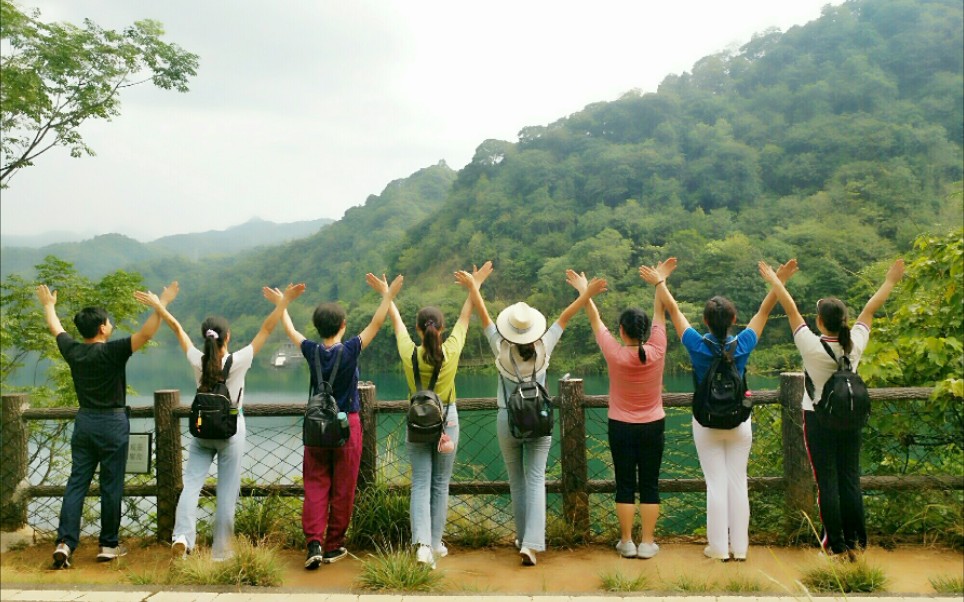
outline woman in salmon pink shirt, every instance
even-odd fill
[[[628,558],[653,558],[660,549],[654,540],[655,525],[659,514],[658,480],[664,446],[665,415],[661,398],[664,363],[667,340],[663,306],[657,295],[652,320],[640,308],[625,309],[620,316],[618,338],[611,333],[601,320],[598,310],[590,298],[586,310],[597,342],[607,363],[609,376],[608,437],[613,461],[616,484],[615,506],[621,534],[616,550],[622,556]],[[636,510],[637,491],[639,496],[639,511],[643,522],[639,546],[634,543],[632,529]],[[676,267],[674,263],[659,267],[663,279]],[[585,283],[584,275],[581,282],[574,285],[581,293]]]

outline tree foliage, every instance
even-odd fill
[[[47,23],[40,21],[38,11],[27,15],[10,0],[0,0],[0,42],[5,46],[0,68],[0,187],[5,187],[19,169],[31,165],[38,156],[57,146],[66,147],[74,158],[95,153],[84,141],[78,127],[88,119],[111,119],[120,114],[120,93],[122,89],[150,81],[159,88],[186,92],[188,79],[197,74],[198,56],[161,40],[164,30],[159,22],[151,20],[138,21],[121,31],[106,30],[87,19],[81,27],[66,23]]]
[[[111,273],[96,282],[78,274],[72,265],[51,256],[37,267],[36,281],[28,281],[17,275],[10,276],[0,284],[0,375],[5,393],[9,389],[8,378],[14,371],[32,365],[35,378],[31,392],[31,403],[35,405],[76,405],[76,396],[68,367],[59,352],[55,339],[50,333],[35,295],[36,286],[42,282],[58,292],[57,312],[65,329],[75,338],[81,338],[71,319],[81,309],[88,306],[98,306],[106,309],[118,330],[133,331],[136,326],[134,319],[143,313],[144,307],[134,300],[133,292],[141,287],[142,280],[139,274],[122,271]],[[51,363],[48,370],[37,369],[44,362]]]

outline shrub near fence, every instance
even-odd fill
[[[559,381],[557,422],[547,475],[549,544],[613,539],[616,522],[612,512],[613,472],[606,437],[607,396],[586,396],[580,379]],[[800,405],[803,383],[800,373],[782,374],[779,391],[754,391],[754,445],[750,464],[751,538],[756,542],[809,538],[803,512],[815,517],[815,488],[803,440]],[[28,408],[26,394],[3,395],[0,483],[0,527],[11,531],[28,524],[45,536],[55,530],[69,465],[69,432],[76,408]],[[301,472],[302,454],[300,421],[305,404],[250,404],[245,407],[248,437],[238,518],[238,531],[264,535],[282,527],[282,543],[300,546]],[[511,539],[513,532],[507,479],[495,435],[495,398],[459,399],[461,440],[452,482],[448,534],[471,546]],[[156,536],[159,541],[170,541],[180,489],[188,407],[180,404],[178,391],[156,391],[154,407],[132,408],[132,432],[154,433],[153,475],[127,475],[122,533],[126,536]],[[914,457],[915,462],[877,462],[862,480],[870,510],[881,508],[880,516],[869,510],[870,532],[916,535],[944,526],[909,516],[894,519],[894,509],[906,509],[901,500],[933,494],[922,507],[944,506],[951,531],[961,532],[960,505],[964,481],[960,461],[944,463],[913,447],[913,435],[894,442],[891,457]],[[704,526],[705,490],[690,432],[689,393],[666,393],[667,442],[661,474],[662,514],[658,527],[661,537],[698,535]],[[407,505],[408,473],[403,422],[408,400],[377,401],[374,384],[361,383],[364,450],[359,481],[359,501],[369,492],[395,496],[396,522],[407,522]],[[933,393],[931,388],[872,389],[876,415],[892,411],[914,412]],[[91,535],[98,529],[95,480],[85,512],[84,532]],[[200,531],[204,534],[204,510],[213,511],[214,483],[205,484]],[[398,525],[398,539],[404,540],[408,525]],[[873,418],[864,440],[874,439]]]

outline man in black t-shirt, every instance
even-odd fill
[[[96,468],[100,466],[101,528],[97,560],[108,561],[127,554],[127,549],[119,540],[122,498],[130,429],[126,401],[126,364],[131,355],[149,341],[160,325],[160,317],[154,312],[138,331],[128,338],[110,341],[113,326],[105,309],[93,307],[84,308],[74,316],[74,323],[84,340],[79,343],[65,331],[56,313],[57,292],[50,291],[46,285],[40,285],[36,290],[50,331],[55,336],[60,352],[69,365],[80,407],[74,425],[71,441],[71,471],[67,484],[61,511],[54,560],[54,568],[70,567],[70,558],[79,543],[81,517],[84,501]],[[165,288],[160,298],[165,306],[176,297],[178,286],[175,282]]]

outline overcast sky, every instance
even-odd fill
[[[667,74],[688,71],[699,58],[748,42],[753,35],[773,26],[784,30],[817,18],[827,0],[682,0],[659,2],[640,0],[576,2],[367,0],[263,1],[132,0],[92,1],[17,0],[20,7],[39,7],[42,20],[80,22],[86,17],[106,28],[120,29],[141,18],[155,18],[165,25],[165,38],[200,56],[200,68],[188,94],[159,90],[147,84],[124,91],[121,115],[112,122],[88,121],[80,130],[98,156],[73,159],[60,150],[40,157],[34,166],[21,170],[2,193],[0,229],[4,235],[29,235],[64,229],[88,235],[118,232],[145,241],[171,234],[228,228],[256,217],[281,222],[341,217],[346,209],[381,191],[387,183],[444,159],[454,170],[465,166],[482,140],[493,138],[515,141],[522,127],[549,124],[594,102],[614,100],[633,88],[652,93]]]

